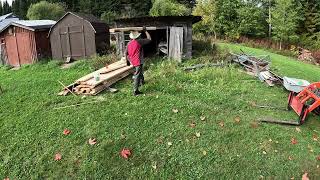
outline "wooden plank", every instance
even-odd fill
[[[82,83],[83,84],[89,85],[90,86],[94,88],[95,87],[113,78],[114,77],[121,75],[121,74],[131,70],[133,69],[133,66],[127,66],[123,68],[121,68],[119,69],[106,74],[101,74],[100,77],[100,81],[96,81],[95,79],[91,79],[87,81]]]
[[[100,73],[98,74],[102,74],[110,72],[124,67],[127,66],[127,65],[125,61],[118,61],[112,64],[108,65],[108,67],[104,67],[87,75],[83,77],[82,77],[75,82],[79,83],[84,82],[89,80],[93,78],[95,74]]]
[[[99,86],[100,87],[97,87],[92,91],[91,92],[92,95],[96,95],[103,91],[104,90],[108,88],[112,85],[124,78],[133,73],[133,69],[128,71],[127,71],[115,77],[104,84]]]
[[[72,95],[77,96],[72,92],[72,88],[71,90],[60,81],[58,79],[58,82],[65,88],[63,89],[69,91]]]
[[[127,27],[123,28],[115,28],[109,29],[109,32],[112,33],[118,32],[133,31],[142,31],[143,29],[143,27]],[[156,27],[146,27],[146,30],[154,30],[161,29],[165,29],[165,27],[161,27],[163,28],[159,27],[158,28]]]

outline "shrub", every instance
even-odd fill
[[[190,15],[191,13],[191,12],[187,7],[182,4],[175,2],[172,0],[155,0],[152,7],[150,11],[150,15],[153,16],[177,16]]]
[[[64,14],[65,13],[65,9],[61,4],[57,3],[50,3],[46,1],[41,1],[41,2],[34,4],[31,5],[28,10],[27,14],[27,18],[28,18],[31,20],[39,20],[44,19],[57,20],[61,18]]]

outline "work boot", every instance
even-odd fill
[[[143,94],[143,93],[138,90],[136,91],[134,91],[134,96],[137,96]]]

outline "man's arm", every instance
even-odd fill
[[[132,65],[131,64],[128,58],[128,46],[126,46],[125,53],[123,58],[125,59],[128,66]]]
[[[146,39],[139,39],[138,41],[141,46],[144,46],[150,43],[151,43],[151,39],[152,41],[151,36],[147,30],[146,32],[146,27],[143,27],[143,32],[145,33],[146,37]]]

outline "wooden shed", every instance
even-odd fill
[[[27,21],[19,20],[17,21],[13,21],[0,31],[1,45],[1,56],[6,58],[2,58],[5,64],[12,65],[10,66],[18,67],[24,64],[31,64],[42,58],[51,57],[51,52],[50,43],[48,37],[48,33],[52,25],[54,25],[56,21],[46,20],[33,20]]]
[[[145,53],[165,55],[180,62],[183,59],[188,59],[192,57],[192,25],[202,20],[200,16],[160,16],[158,17],[141,17],[135,18],[117,19],[115,22],[115,27],[109,31],[115,35],[117,43],[117,53],[119,56],[123,56],[125,51],[125,47],[130,40],[129,36],[130,30],[129,32],[130,27],[142,27],[144,26],[150,29],[148,31],[152,37],[152,42],[149,46],[145,47]]]
[[[110,45],[109,29],[106,23],[103,22],[97,18],[92,15],[80,14],[78,13],[68,12],[51,28],[50,33],[50,39],[52,50],[52,55],[54,59],[68,60],[69,59],[79,59],[88,57],[92,56],[96,54],[105,54]]]

